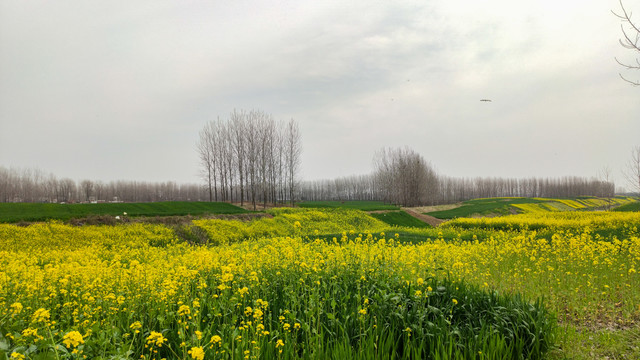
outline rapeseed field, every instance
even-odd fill
[[[543,216],[530,214],[488,219],[456,219],[437,229],[395,229],[357,210],[331,209],[281,209],[270,212],[273,216],[248,223],[220,220],[195,220],[192,225],[203,230],[212,242],[195,245],[176,236],[175,229],[162,225],[132,223],[113,226],[73,226],[54,221],[26,226],[0,225],[0,357],[12,359],[326,359],[452,359],[544,358],[556,349],[560,334],[558,325],[630,327],[640,319],[640,246],[638,213],[550,213]],[[420,242],[404,243],[401,234],[411,230],[422,238]]]

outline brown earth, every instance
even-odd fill
[[[436,227],[443,223],[445,221],[432,216],[421,213],[417,211],[413,208],[402,208],[405,212],[417,219],[429,224],[430,225]]]

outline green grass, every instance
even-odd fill
[[[426,213],[440,219],[451,219],[459,217],[469,217],[473,215],[488,216],[496,216],[513,214],[519,211],[510,205],[515,204],[533,204],[542,203],[543,201],[531,199],[532,198],[488,198],[486,199],[477,199],[464,202],[462,206],[453,209]]]
[[[52,219],[59,220],[66,220],[97,215],[122,215],[126,212],[128,216],[173,216],[215,214],[236,214],[249,212],[241,208],[227,203],[213,202],[152,202],[150,203],[113,203],[91,204],[54,204],[32,203],[0,203],[0,222],[7,223],[14,223],[22,221],[43,221]]]
[[[298,203],[298,207],[309,208],[344,208],[355,209],[365,211],[392,210],[400,210],[400,208],[394,205],[387,204],[383,202],[379,201],[306,201]]]
[[[640,211],[640,202],[632,202],[634,203],[629,203],[618,207],[613,209],[613,211]]]
[[[448,210],[429,212],[427,214],[440,219],[448,219],[477,216],[485,217],[490,216],[501,216],[526,212],[569,211],[588,211],[600,209],[607,207],[605,200],[600,198],[590,197],[582,197],[567,199],[535,198],[518,198],[509,197],[505,198],[488,198],[476,199],[463,202],[461,207]],[[640,211],[640,202],[633,202],[617,207],[615,211]],[[611,199],[611,207],[633,200],[627,197],[616,197]],[[562,202],[569,199],[568,203],[572,203],[579,208],[574,208]],[[523,204],[534,204],[529,206]]]
[[[426,228],[430,228],[430,225],[410,215],[404,211],[391,211],[393,212],[377,213],[373,213],[369,214],[369,215],[390,225],[395,226],[409,227]]]

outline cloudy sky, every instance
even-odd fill
[[[550,177],[571,175],[592,177],[607,165],[619,186],[624,184],[620,174],[633,146],[640,145],[640,89],[621,81],[619,73],[640,80],[640,73],[626,73],[614,60],[631,61],[638,55],[619,46],[621,22],[610,13],[621,5],[615,0],[558,0],[338,1],[4,1],[0,1],[0,166],[37,169],[76,179],[198,182],[199,167],[195,146],[199,131],[209,119],[226,118],[233,109],[260,109],[282,120],[297,119],[303,136],[302,178],[315,179],[369,173],[375,151],[383,147],[410,147],[423,155],[440,173],[453,176]],[[625,5],[640,14],[640,2],[628,0]]]

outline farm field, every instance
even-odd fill
[[[375,218],[384,222],[389,225],[394,226],[406,227],[427,228],[431,227],[430,225],[412,216],[405,211],[387,211],[389,212],[370,213],[369,215]]]
[[[461,217],[501,216],[513,214],[526,213],[542,213],[560,211],[584,211],[600,209],[612,208],[627,204],[638,204],[637,200],[631,197],[624,197],[620,196],[609,199],[605,198],[586,197],[571,199],[531,198],[496,198],[476,199],[463,202],[459,207],[445,210],[428,212],[426,214],[442,219],[451,219]]]
[[[246,213],[246,210],[227,203],[211,202],[153,202],[149,203],[110,203],[88,204],[13,203],[0,203],[0,222],[10,223],[24,221],[66,220],[90,216],[99,216],[103,215],[122,216],[124,212],[129,216],[173,216],[215,214],[231,214]]]
[[[270,216],[248,222],[201,218],[179,228],[156,224],[131,223],[112,226],[72,226],[53,221],[24,227],[8,224],[0,226],[0,358],[57,359],[86,358],[111,359],[201,359],[446,358],[479,359],[515,358],[586,359],[639,357],[640,283],[640,214],[632,212],[553,212],[478,219],[454,219],[437,228],[393,226],[356,209],[294,209],[281,208],[269,210]],[[178,230],[198,235],[191,238],[175,235]]]
[[[297,204],[298,207],[307,208],[345,208],[356,209],[364,211],[395,210],[399,210],[401,209],[397,206],[385,203],[381,201],[304,201]]]

